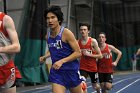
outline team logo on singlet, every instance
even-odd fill
[[[102,54],[104,58],[109,59],[110,58],[110,54],[106,53],[104,53]]]
[[[86,52],[88,54],[92,54],[92,50],[90,49],[81,49],[82,52]]]
[[[51,43],[47,45],[50,47],[54,47],[58,49],[61,49],[62,47],[62,41],[60,40],[56,40],[56,43]]]

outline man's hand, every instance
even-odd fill
[[[91,57],[92,55],[93,54],[89,51],[85,50],[82,52],[85,56],[87,56]]]
[[[41,63],[45,62],[46,58],[45,56],[41,56],[39,59],[39,60]]]
[[[112,64],[115,68],[117,66],[117,62],[113,62]]]
[[[61,60],[57,61],[53,64],[53,66],[52,67],[57,70],[60,69],[61,65],[62,67],[63,61]]]

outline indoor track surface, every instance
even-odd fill
[[[113,89],[108,92],[109,93],[140,93],[140,72],[135,72],[137,73],[131,73],[115,74],[114,76],[113,85]],[[18,92],[16,93],[52,93],[51,90],[51,85],[49,84],[42,86],[36,86],[28,88],[26,87],[22,87],[22,90],[21,88],[16,90],[18,90]],[[96,93],[94,89],[93,91],[90,81],[89,77],[87,80],[88,89],[88,93]],[[66,93],[70,93],[67,89]]]

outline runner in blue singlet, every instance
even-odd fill
[[[61,25],[63,21],[63,14],[60,7],[58,6],[50,6],[46,11],[45,9],[44,16],[45,18],[47,23],[50,28],[50,32],[48,32],[46,36],[48,47],[49,49],[44,56],[40,57],[40,59],[41,63],[45,59],[49,57],[51,57],[52,61],[52,66],[50,70],[49,78],[49,82],[52,82],[52,92],[55,93],[65,93],[65,89],[69,89],[71,93],[82,93],[82,89],[80,83],[81,85],[82,79],[80,78],[79,71],[79,63],[77,59],[77,58],[81,56],[80,48],[79,47],[77,41],[74,36],[72,32],[66,28],[65,28],[62,26]]]

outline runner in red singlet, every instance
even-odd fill
[[[16,73],[15,66],[13,60],[13,58],[14,54],[20,51],[20,46],[17,33],[15,28],[14,23],[11,17],[1,12],[0,13],[0,93],[16,93],[15,78],[16,80],[17,75],[14,73]]]
[[[89,34],[90,25],[86,23],[81,23],[80,26],[80,32],[82,36],[81,40],[80,38],[78,42],[81,50],[82,51],[82,55],[80,59],[80,74],[86,78],[88,77],[88,74],[90,76],[93,88],[94,89],[98,92],[96,93],[100,93],[100,87],[97,82],[98,76],[97,72],[97,68],[96,59],[98,58],[102,58],[102,55],[97,43],[96,39],[89,37],[88,33]]]
[[[107,90],[110,90],[112,88],[113,72],[113,66],[117,66],[117,64],[120,59],[122,54],[121,51],[116,48],[112,45],[110,45],[104,42],[106,42],[106,34],[104,32],[100,32],[99,37],[99,46],[103,56],[103,58],[98,60],[98,65],[97,63],[99,77],[99,81],[101,86],[102,92],[103,93],[107,93]],[[112,53],[110,52],[113,52],[117,54],[117,57],[115,61],[113,63],[112,57]]]

